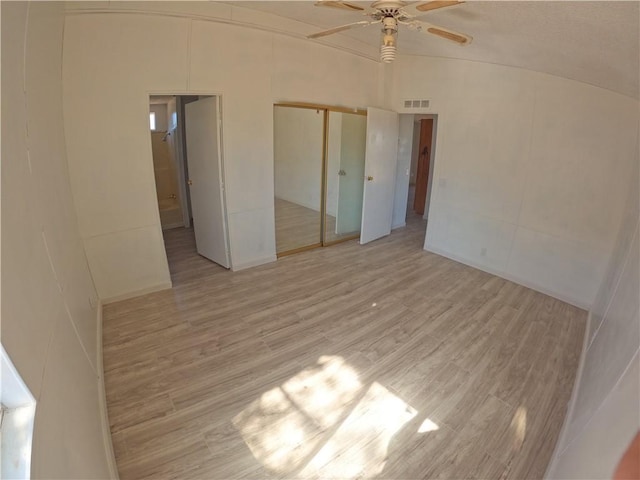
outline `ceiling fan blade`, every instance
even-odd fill
[[[326,30],[313,34],[307,36],[308,39],[313,39],[326,36],[343,31],[354,28],[367,26],[372,24],[379,23],[379,21],[360,21],[353,23],[344,25],[330,29]]]
[[[410,22],[402,22],[405,24],[411,29],[417,30],[423,33],[435,35],[454,42],[460,45],[469,45],[473,40],[471,36],[451,30],[446,28],[415,20]]]
[[[461,45],[469,45],[472,41],[472,37],[467,35],[463,34],[439,27],[430,27],[425,30],[429,33],[440,37],[457,43]]]
[[[435,0],[416,5],[415,9],[421,12],[426,12],[438,9],[452,6],[460,4],[466,2],[462,1],[455,1],[457,0],[449,1],[441,1]]]
[[[342,1],[326,0],[322,0],[315,3],[315,6],[325,6],[330,7],[337,8],[350,11],[364,11],[364,9],[358,5],[351,3]]]

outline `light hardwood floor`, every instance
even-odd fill
[[[542,478],[557,438],[576,372],[587,312],[507,281],[422,250],[425,222],[412,217],[407,227],[363,247],[352,241],[283,258],[274,263],[233,274],[196,255],[191,231],[182,229],[165,232],[174,289],[104,306],[104,358],[107,401],[116,456],[121,479],[164,478],[436,478]]]
[[[276,253],[281,253],[320,243],[321,233],[320,212],[305,207],[279,198],[275,198]],[[325,242],[333,242],[358,234],[359,232],[350,232],[342,234],[336,234],[336,217],[327,214],[325,218],[326,226]]]
[[[321,242],[321,216],[320,212],[276,197],[275,202],[276,252],[280,253],[311,245],[318,244]]]

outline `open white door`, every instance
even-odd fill
[[[220,150],[219,97],[208,97],[185,105],[185,117],[187,158],[192,212],[197,252],[203,256],[226,268],[230,267],[229,251],[224,198],[224,190]]]
[[[399,115],[394,112],[368,107],[367,112],[367,136],[365,160],[365,171],[362,218],[360,244],[364,244],[389,234],[391,230],[396,176],[397,152],[399,133]]]

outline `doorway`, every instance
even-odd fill
[[[407,221],[411,218],[419,218],[427,220],[432,188],[433,166],[436,145],[437,115],[414,115],[412,138],[412,146],[406,214]]]
[[[423,119],[419,121],[419,133],[417,157],[416,162],[415,185],[413,210],[416,214],[424,216],[427,196],[432,148],[433,119]]]
[[[158,209],[168,261],[173,281],[188,269],[193,270],[195,266],[210,267],[216,264],[227,269],[231,267],[224,189],[224,170],[222,150],[221,98],[217,95],[150,95],[149,100],[149,122]]]

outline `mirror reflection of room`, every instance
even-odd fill
[[[362,213],[364,182],[366,139],[366,115],[333,111],[329,111],[327,153],[327,187],[324,243],[329,243],[349,238],[356,238],[360,232]]]
[[[280,254],[297,250],[306,247],[319,246],[321,242],[322,171],[324,131],[324,111],[320,109],[302,108],[283,106],[274,106],[274,155],[276,252]]]

